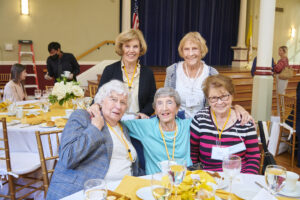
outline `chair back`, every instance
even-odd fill
[[[97,92],[98,86],[96,85],[91,84],[93,85],[91,85],[90,83],[89,87],[89,91],[90,97],[94,98]]]
[[[265,156],[265,153],[264,148],[262,143],[261,134],[264,134],[264,136],[266,144],[268,144],[268,141],[270,129],[270,121],[263,121],[262,123],[263,131],[261,131],[258,125],[258,121],[256,121],[256,126],[257,134],[259,141],[258,146],[259,144],[260,154],[260,163],[259,174],[263,174],[263,168]]]
[[[58,152],[60,141],[60,134],[62,133],[62,129],[57,131],[52,131],[44,132],[36,131],[36,136],[40,158],[41,163],[43,180],[44,186],[44,192],[45,196],[46,196],[49,186],[50,181],[56,164],[59,157]],[[45,154],[46,153],[44,152],[48,150],[50,151]]]
[[[297,106],[296,101],[296,97],[294,97],[282,94],[278,94],[279,102],[280,120],[281,123],[285,123],[287,124],[295,130],[296,128],[296,108]]]
[[[11,75],[10,73],[1,73],[0,76],[0,85],[4,85],[8,82],[9,82]]]
[[[8,140],[7,129],[6,118],[1,118],[0,122],[2,122],[3,133],[2,137],[0,133],[0,142],[1,140],[0,149],[0,161],[5,160],[6,167],[6,171],[8,172],[12,172],[10,158],[10,154]]]

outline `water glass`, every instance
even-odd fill
[[[35,89],[34,91],[35,97],[36,99],[40,99],[42,94],[41,90],[39,89]]]
[[[42,93],[42,95],[44,99],[48,99],[49,95],[49,91],[47,90],[43,90]]]
[[[159,173],[160,174],[154,174],[152,175],[151,184],[151,188],[152,194],[154,198],[154,199],[159,200],[167,200],[170,198],[172,190],[172,186],[170,182],[163,182],[162,179],[163,174]]]
[[[269,165],[266,167],[265,174],[265,180],[269,190],[273,195],[276,195],[284,186],[286,182],[286,168],[283,167],[278,165]]]
[[[175,196],[177,196],[177,187],[180,185],[184,178],[186,173],[187,168],[186,165],[186,161],[183,159],[170,159],[168,163],[168,174],[170,181],[175,187]]]
[[[107,188],[105,180],[101,179],[89,179],[91,180],[87,180],[84,184],[84,192],[85,200],[105,200],[107,196]]]
[[[228,200],[231,200],[232,184],[232,182],[235,176],[239,174],[241,170],[241,159],[239,156],[235,155],[227,155],[229,156],[225,157],[222,163],[222,167],[223,169],[224,175],[228,177],[230,181],[229,188],[229,195]]]
[[[50,103],[49,103],[48,99],[46,99],[42,101],[41,104],[41,108],[44,113],[48,112],[50,107]]]

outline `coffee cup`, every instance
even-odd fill
[[[71,72],[69,71],[64,71],[64,75],[67,79],[69,77]]]
[[[299,178],[299,175],[296,173],[289,171],[287,171],[286,182],[285,187],[284,185],[283,191],[290,192],[291,192],[295,191],[297,182]]]

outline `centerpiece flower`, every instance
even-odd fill
[[[78,82],[74,81],[67,82],[65,78],[63,79],[61,79],[56,82],[54,86],[51,94],[49,97],[49,101],[53,104],[57,102],[61,105],[75,98],[80,98],[84,96],[84,92],[82,88],[80,87]]]

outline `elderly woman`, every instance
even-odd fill
[[[3,100],[8,100],[12,102],[21,101],[26,100],[27,97],[26,92],[24,86],[24,82],[26,78],[27,75],[25,66],[20,64],[14,64],[11,68],[11,80],[5,85],[4,89]]]
[[[121,60],[106,67],[102,75],[98,88],[110,80],[115,79],[122,81],[125,86],[128,87],[130,95],[130,104],[128,110],[129,112],[138,113],[140,118],[148,118],[153,112],[152,104],[154,95],[156,90],[156,86],[154,77],[153,73],[151,69],[145,66],[141,66],[139,62],[139,57],[145,54],[147,50],[147,46],[143,36],[142,32],[138,30],[131,29],[123,32],[116,38],[115,52],[122,57]]]
[[[191,119],[185,119],[175,118],[180,106],[180,98],[178,93],[174,89],[165,87],[158,89],[154,97],[154,101],[153,106],[155,110],[156,117],[149,119],[143,119],[123,121],[122,122],[129,130],[130,136],[139,140],[140,140],[143,146],[144,150],[146,174],[152,174],[161,171],[158,165],[159,162],[176,158],[181,158],[186,160],[188,166],[192,164],[190,157],[190,144],[189,140],[190,136],[189,130]]]
[[[92,110],[92,117],[86,110],[78,110],[74,111],[67,123],[62,135],[59,153],[60,158],[56,166],[47,195],[47,199],[59,199],[83,189],[84,182],[89,179],[93,179],[97,178],[109,180],[120,180],[126,175],[138,175],[137,156],[136,152],[130,141],[127,131],[119,122],[127,108],[128,98],[128,90],[123,83],[117,80],[113,80],[103,85],[97,93],[95,97],[95,102],[101,106],[101,110]]]
[[[191,129],[191,158],[194,163],[202,162],[204,165],[204,169],[212,171],[222,171],[222,158],[228,154],[234,154],[240,156],[242,160],[242,173],[248,173],[257,174],[259,170],[260,154],[258,143],[257,134],[253,123],[249,122],[244,125],[243,126],[232,108],[232,101],[235,90],[231,79],[222,75],[215,75],[207,78],[203,85],[203,90],[210,106],[199,111],[192,120]]]
[[[202,89],[202,84],[205,79],[209,76],[213,75],[218,74],[216,69],[205,64],[205,63],[202,59],[207,54],[208,50],[205,39],[201,36],[199,32],[188,32],[181,40],[178,49],[179,55],[185,60],[174,64],[168,67],[166,71],[165,87],[171,87],[177,90],[181,98],[181,102],[180,111],[185,111],[185,118],[192,118],[196,112],[205,107],[206,103],[207,103]],[[243,120],[244,124],[252,118],[247,111],[240,106],[236,105],[235,108],[237,118]]]

